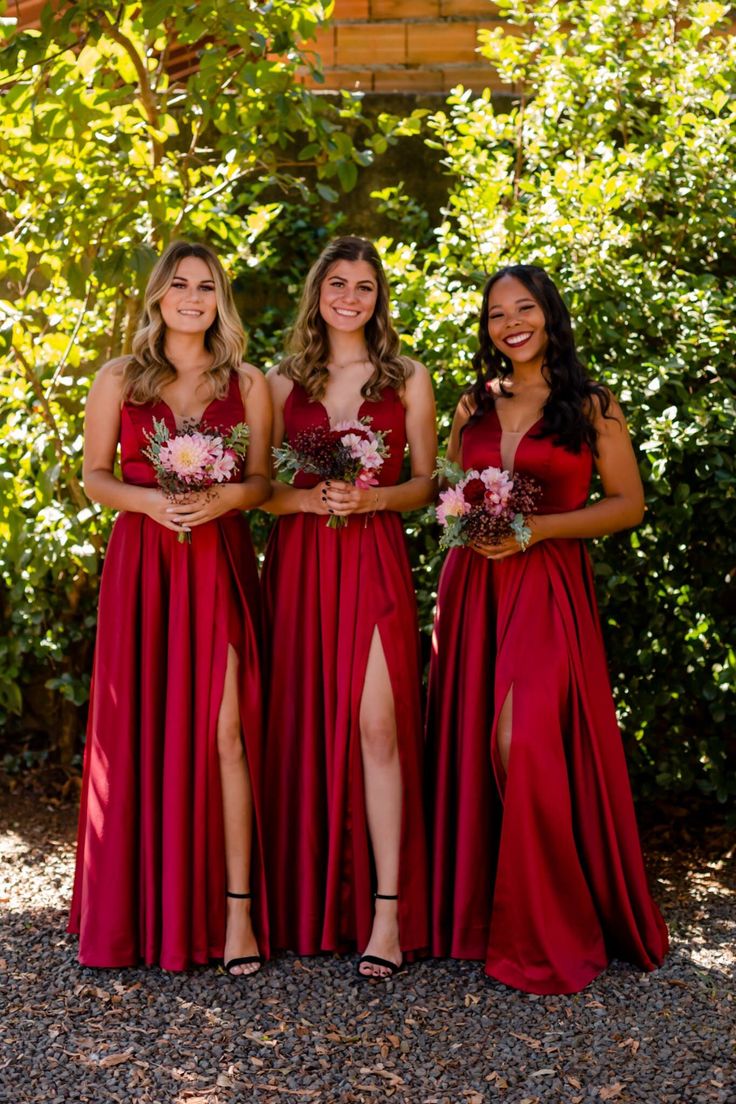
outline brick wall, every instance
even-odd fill
[[[319,87],[330,90],[340,88],[373,92],[443,93],[459,83],[475,90],[488,86],[498,91],[503,88],[496,74],[476,53],[478,29],[498,26],[496,5],[484,0],[335,0],[333,20],[319,32],[316,47],[323,64],[325,80]]]
[[[476,90],[487,86],[497,91],[504,89],[495,73],[475,52],[478,30],[498,25],[496,5],[486,0],[335,0],[333,19],[318,33],[316,49],[322,60],[325,82],[316,86],[327,90],[348,89],[380,93],[444,93],[459,83]],[[197,49],[187,45],[173,47],[167,68],[172,79],[182,79],[198,67]],[[21,27],[38,27],[45,0],[12,0],[5,14],[18,17]]]

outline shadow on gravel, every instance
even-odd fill
[[[67,913],[56,907],[6,912],[1,952],[6,1003],[0,1066],[12,1104],[148,1101],[152,1104],[228,1104],[313,1100],[323,1104],[392,1100],[423,1104],[486,1104],[497,1100],[520,1104],[576,1104],[596,1100],[642,1101],[648,1104],[725,1104],[730,1101],[728,1039],[736,1011],[726,966],[699,967],[687,945],[677,942],[661,971],[645,976],[618,962],[581,994],[541,998],[516,992],[485,978],[479,963],[422,961],[388,985],[358,983],[354,976],[355,959],[277,957],[249,983],[233,982],[214,968],[173,975],[157,969],[99,970],[78,967],[75,940],[62,932]]]
[[[649,831],[645,839],[655,892],[672,931],[672,950],[662,969],[648,976],[617,962],[580,995],[539,997],[515,992],[484,977],[481,964],[432,960],[419,963],[388,984],[358,982],[354,959],[277,957],[251,980],[236,982],[214,968],[170,975],[158,969],[92,970],[77,965],[75,939],[64,932],[71,883],[76,809],[0,793],[0,822],[10,830],[0,840],[2,859],[0,962],[4,1030],[0,1042],[0,1100],[15,1104],[271,1104],[384,1104],[594,1104],[608,1100],[649,1104],[725,1104],[732,1101],[730,1038],[736,1024],[736,1005],[732,981],[736,922],[730,844],[723,831],[705,832],[689,843],[669,828]]]

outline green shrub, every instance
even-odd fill
[[[736,461],[733,444],[735,402],[736,194],[736,40],[726,32],[730,11],[726,4],[654,0],[635,6],[616,0],[594,0],[589,4],[508,0],[499,6],[511,26],[481,33],[482,53],[517,93],[511,109],[497,110],[491,98],[458,89],[428,121],[428,141],[441,155],[451,191],[442,222],[430,241],[417,221],[416,240],[405,234],[384,242],[408,341],[434,372],[443,427],[447,427],[460,389],[468,381],[482,281],[495,268],[515,260],[543,264],[563,289],[576,323],[577,340],[594,376],[608,383],[625,408],[640,455],[647,496],[647,517],[640,529],[595,543],[592,549],[620,721],[630,744],[638,788],[645,794],[698,789],[722,802],[736,792],[730,737],[736,720],[733,570],[736,559]],[[430,532],[416,530],[414,554],[427,618],[437,566],[436,540]],[[402,202],[384,192],[379,202]]]
[[[111,518],[87,501],[80,486],[82,406],[92,374],[104,360],[130,348],[144,283],[158,250],[174,235],[209,240],[238,279],[273,265],[272,241],[290,195],[309,212],[352,186],[358,171],[392,140],[393,121],[387,117],[368,127],[354,96],[318,97],[300,82],[301,68],[318,72],[308,41],[332,9],[329,0],[272,0],[268,5],[206,1],[178,8],[162,2],[108,9],[85,0],[64,6],[46,4],[39,30],[18,31],[10,18],[2,21],[0,121],[0,227],[4,246],[0,264],[0,584],[0,726],[39,730],[52,749],[68,762],[80,745],[80,707],[86,699],[100,562]],[[171,85],[164,60],[174,40],[196,45],[200,66],[185,80]]]
[[[433,370],[443,436],[469,372],[482,280],[502,262],[543,263],[562,287],[576,322],[578,344],[594,375],[608,383],[624,405],[641,460],[649,510],[641,528],[591,545],[616,700],[640,795],[701,791],[723,803],[736,792],[728,735],[736,721],[733,572],[736,554],[734,314],[736,189],[736,37],[727,33],[728,5],[681,0],[565,2],[506,0],[500,10],[512,27],[483,34],[482,52],[516,94],[511,102],[458,90],[427,122],[425,137],[441,161],[450,193],[440,226],[433,228],[419,197],[388,187],[375,195],[376,211],[396,228],[382,241],[404,343]],[[79,490],[80,409],[93,367],[127,343],[153,253],[171,230],[210,238],[229,261],[251,321],[251,357],[264,366],[276,359],[306,269],[323,242],[342,222],[324,203],[401,129],[385,118],[371,137],[352,101],[316,101],[293,81],[300,41],[314,24],[316,5],[281,0],[266,17],[240,5],[199,4],[191,33],[250,35],[253,51],[245,71],[231,73],[235,96],[220,106],[221,55],[178,91],[155,87],[160,126],[149,118],[129,50],[88,17],[92,4],[72,5],[78,20],[11,39],[4,58],[24,71],[0,105],[9,143],[0,153],[0,222],[6,234],[0,333],[11,366],[0,382],[0,605],[0,723],[24,709],[23,724],[45,728],[50,745],[68,756],[79,743],[78,704],[85,700],[99,564],[109,519],[87,504]],[[423,628],[429,629],[440,559],[434,527],[415,515],[407,519]],[[117,29],[139,50],[157,50],[155,3]],[[285,76],[260,42],[278,33],[292,36]],[[57,52],[61,36],[76,41],[83,34],[84,50]],[[273,182],[302,191],[297,202]],[[268,524],[258,520],[255,535],[262,544]],[[306,188],[299,164],[321,191]],[[416,115],[403,128],[416,133]]]

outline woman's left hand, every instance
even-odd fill
[[[214,486],[203,492],[196,492],[186,497],[186,501],[174,502],[169,505],[167,512],[172,518],[185,529],[194,528],[219,517],[236,507],[233,489],[237,490],[236,484],[224,484],[220,486]]]
[[[333,480],[326,483],[323,493],[323,497],[329,513],[338,516],[347,516],[351,514],[372,513],[381,508],[379,487],[360,488],[347,482]]]

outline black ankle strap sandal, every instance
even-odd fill
[[[258,972],[262,966],[264,961],[263,956],[259,955],[243,956],[234,958],[224,963],[224,969],[230,978],[236,980],[250,977]],[[234,966],[257,964],[259,969],[235,975],[231,971]],[[244,900],[253,898],[253,893],[234,893],[226,890],[226,895],[228,898]]]
[[[374,955],[366,954],[360,957],[356,969],[359,978],[365,981],[385,981],[394,976],[403,970],[404,965],[403,961],[398,965],[392,961]],[[388,975],[364,974],[360,966],[364,963],[375,965],[388,970]],[[375,893],[373,899],[382,900],[398,900],[398,894],[390,895]]]

